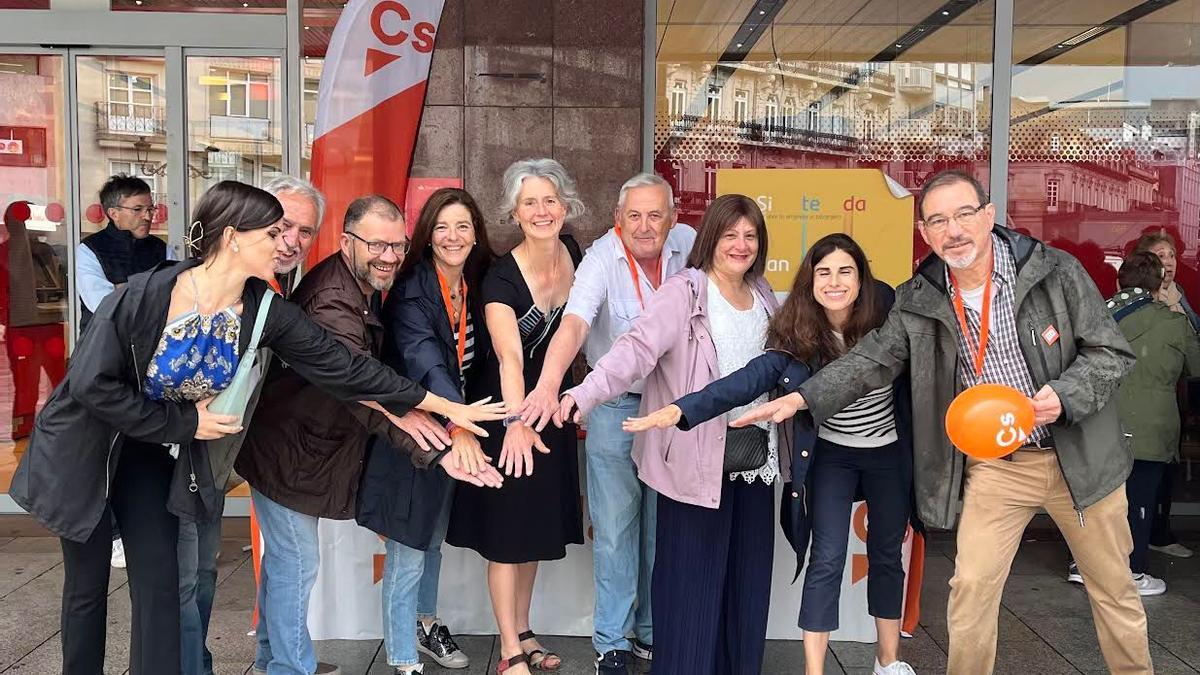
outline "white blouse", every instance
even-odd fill
[[[726,300],[711,278],[708,282],[708,304],[710,328],[721,376],[725,377],[741,369],[753,359],[764,353],[769,317],[757,294],[753,294],[753,306],[748,310],[738,310]],[[773,484],[779,474],[778,461],[778,442],[774,423],[760,422],[758,426],[768,431],[768,458],[766,464],[756,470],[730,474],[731,481],[741,477],[749,483],[761,478],[766,484]],[[726,414],[726,425],[747,411],[768,401],[768,394],[764,393],[749,404],[735,408]]]

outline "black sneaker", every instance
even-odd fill
[[[1082,585],[1084,581],[1082,576],[1079,572],[1078,568],[1075,562],[1071,561],[1068,566],[1068,570],[1067,581],[1073,583]]]
[[[596,675],[628,675],[628,670],[626,664],[626,652],[619,650],[612,650],[602,655],[597,654],[596,663]]]
[[[439,622],[434,622],[427,632],[419,620],[417,624],[418,644],[418,650],[434,659],[442,667],[452,669],[461,669],[466,668],[470,665],[470,661],[466,654],[462,652],[455,642],[447,628]]]

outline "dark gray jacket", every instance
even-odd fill
[[[1122,485],[1131,470],[1133,458],[1128,440],[1121,431],[1114,396],[1122,377],[1135,361],[1129,345],[1111,317],[1097,288],[1075,257],[998,225],[993,231],[1013,252],[1018,268],[1015,296],[1015,313],[1020,345],[1037,390],[1048,383],[1062,400],[1063,414],[1050,428],[1063,474],[1079,513]],[[920,265],[914,277],[897,288],[897,299],[883,326],[864,337],[847,355],[828,365],[798,388],[818,424],[871,390],[888,384],[908,367],[912,394],[915,501],[921,519],[930,526],[949,529],[954,524],[965,459],[951,444],[944,430],[944,416],[951,401],[961,389],[956,319],[945,286],[945,263],[932,254]],[[1052,324],[1061,337],[1049,346],[1040,335]]]

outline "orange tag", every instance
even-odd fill
[[[1052,324],[1045,329],[1041,335],[1043,339],[1048,346],[1053,346],[1058,341],[1060,334]]]

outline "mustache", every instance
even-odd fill
[[[954,239],[948,240],[942,245],[945,247],[949,247],[961,244],[965,244],[972,243],[971,239],[967,237],[962,237]]]

